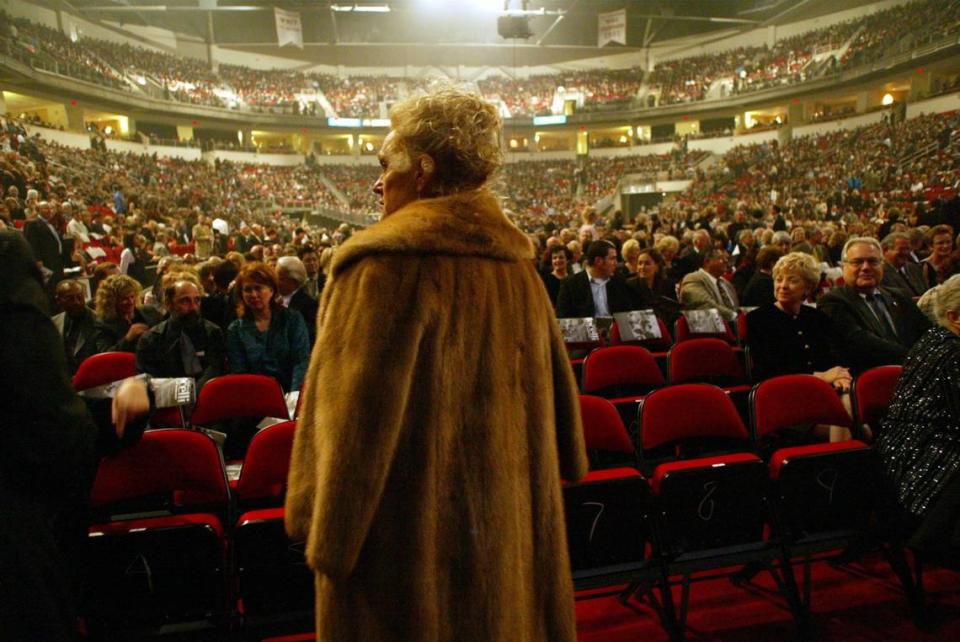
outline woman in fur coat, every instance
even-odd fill
[[[473,95],[450,90],[405,100],[391,109],[391,131],[380,150],[382,173],[373,190],[381,197],[383,221],[347,241],[336,254],[322,299],[316,346],[303,390],[305,397],[295,440],[286,505],[288,535],[306,540],[307,563],[315,571],[317,638],[323,640],[541,640],[555,642],[576,640],[572,582],[565,535],[561,479],[577,480],[587,471],[576,386],[549,300],[535,270],[531,243],[503,214],[495,197],[483,187],[500,163],[500,122],[495,108]]]

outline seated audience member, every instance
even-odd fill
[[[779,249],[772,247],[764,247],[757,254],[754,274],[744,288],[741,304],[748,307],[771,305],[775,302],[774,289],[774,280],[772,276],[772,270],[777,261],[783,256]]]
[[[953,256],[954,247],[953,228],[948,225],[936,225],[928,231],[927,236],[931,250],[930,255],[921,262],[922,269],[928,287],[933,287],[943,282],[960,270]]]
[[[569,267],[572,260],[572,254],[569,249],[562,245],[553,245],[549,251],[551,271],[541,275],[549,297],[556,310],[556,308],[560,289],[562,284],[570,275]]]
[[[666,273],[666,268],[662,257],[657,250],[650,248],[641,248],[636,258],[637,270],[636,276],[627,279],[627,285],[633,290],[636,301],[635,305],[640,308],[652,308],[657,316],[672,326],[678,315],[680,307],[677,299],[676,284]]]
[[[960,273],[949,278],[945,283],[929,289],[921,296],[917,302],[917,306],[926,317],[933,323],[937,324],[936,309],[936,303],[938,299],[941,288],[951,281],[960,280]]]
[[[213,290],[204,290],[201,302],[201,314],[203,318],[214,323],[223,329],[227,328],[232,321],[236,319],[236,309],[239,299],[239,295],[233,284],[240,270],[234,262],[227,260],[214,266],[212,278]]]
[[[928,288],[922,268],[911,260],[912,249],[909,237],[906,233],[893,232],[887,235],[881,242],[884,258],[882,285],[889,288],[897,288],[913,297],[920,297]]]
[[[143,432],[150,403],[146,384],[130,379],[119,388],[113,400],[81,400],[74,391],[65,367],[61,340],[48,316],[47,299],[38,265],[21,233],[3,230],[0,234],[0,348],[3,359],[0,381],[4,393],[0,399],[0,558],[0,639],[15,641],[80,640],[75,610],[78,570],[82,568],[89,521],[88,498],[101,457],[135,443]]]
[[[639,308],[635,303],[635,296],[624,280],[616,275],[617,253],[615,246],[607,240],[598,240],[590,244],[585,255],[586,269],[565,280],[560,287],[557,300],[557,318],[576,318],[610,316],[614,313],[628,311]]]
[[[910,350],[887,416],[883,422],[877,441],[877,450],[886,473],[893,483],[897,499],[916,526],[908,543],[936,562],[960,563],[960,425],[960,315],[960,279],[953,279],[941,286],[936,306],[938,325],[928,331]]]
[[[54,325],[63,339],[68,373],[72,375],[84,359],[96,353],[96,319],[92,311],[84,303],[85,294],[83,286],[77,280],[70,279],[59,282],[55,292],[56,302],[63,311],[52,318]]]
[[[132,277],[142,284],[146,281],[146,267],[147,257],[143,249],[143,238],[134,232],[131,232],[124,235],[123,243],[124,247],[121,256],[120,270],[122,274],[128,275]]]
[[[285,307],[300,313],[306,323],[311,347],[316,339],[316,323],[318,307],[318,302],[305,291],[304,286],[307,280],[307,273],[304,265],[300,259],[294,256],[279,257],[277,264],[277,272],[279,292]]]
[[[97,353],[116,351],[135,352],[138,339],[146,331],[161,320],[161,314],[150,306],[138,306],[140,295],[140,284],[134,279],[126,275],[119,274],[107,278],[97,290],[95,312],[97,317],[95,342]]]
[[[637,257],[639,256],[640,246],[639,242],[635,239],[629,239],[622,244],[620,252],[623,262],[622,266],[618,266],[617,271],[620,276],[626,279],[637,275]]]
[[[707,248],[702,255],[702,267],[684,277],[681,286],[681,302],[684,308],[690,310],[717,309],[723,318],[730,322],[738,315],[738,299],[733,286],[722,277],[728,268],[729,256],[725,250],[718,248]]]
[[[218,326],[202,318],[200,314],[201,288],[198,277],[188,272],[180,271],[168,274],[165,278],[162,288],[166,308],[170,317],[141,335],[137,344],[136,356],[137,370],[156,377],[191,377],[197,379],[198,388],[212,378],[223,374],[226,360],[224,333]]]
[[[819,300],[820,309],[832,319],[838,347],[842,361],[856,374],[876,365],[901,364],[907,352],[931,324],[910,297],[897,290],[880,286],[883,275],[883,254],[879,241],[869,237],[854,237],[846,242],[842,254],[844,286],[833,288]]]
[[[830,319],[822,312],[803,303],[817,287],[820,277],[819,266],[810,254],[799,252],[793,252],[778,259],[772,270],[773,290],[775,301],[761,306],[746,315],[748,344],[754,365],[753,373],[757,381],[788,374],[811,374],[831,384],[839,393],[846,395],[849,391],[851,380],[850,372],[842,366],[831,342],[833,334]],[[830,441],[849,439],[849,430],[835,426],[830,429]],[[845,397],[845,404],[849,408],[849,399]]]
[[[664,276],[669,276],[672,280],[676,281],[674,274],[673,262],[679,250],[679,242],[677,238],[669,235],[665,235],[660,238],[654,243],[654,247],[659,253],[663,260],[664,265],[663,270]]]
[[[316,300],[319,301],[325,282],[325,277],[320,268],[320,256],[316,248],[311,245],[304,245],[298,251],[298,255],[303,264],[307,274],[307,279],[303,286],[306,293]]]
[[[270,267],[262,263],[247,263],[236,278],[235,288],[241,293],[237,311],[238,318],[231,323],[227,331],[227,350],[230,372],[260,374],[275,377],[285,392],[299,391],[303,382],[310,354],[309,334],[302,316],[294,310],[288,310],[283,306],[278,293],[279,286],[276,274]]]

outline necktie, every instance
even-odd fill
[[[65,349],[67,357],[70,358],[74,357],[76,353],[76,348],[79,336],[80,328],[80,323],[73,320],[67,316],[64,323],[69,325],[65,337]]]
[[[884,307],[881,296],[876,294],[867,294],[866,299],[872,310],[889,338],[897,339],[897,335],[894,327],[893,327]]]
[[[716,281],[716,285],[719,291],[721,302],[725,307],[732,308],[734,307],[734,305],[723,285],[719,277]]]

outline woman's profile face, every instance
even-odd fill
[[[388,216],[419,197],[417,182],[418,174],[407,154],[399,147],[395,132],[391,131],[387,136],[378,155],[382,171],[380,176],[374,186],[373,190],[380,198],[380,204],[383,218]]]

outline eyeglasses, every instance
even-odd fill
[[[878,258],[874,257],[868,258],[859,258],[849,259],[844,262],[854,267],[861,267],[865,264],[871,267],[878,267],[882,261]]]

